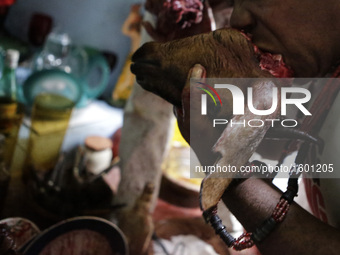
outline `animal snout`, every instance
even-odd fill
[[[146,76],[151,75],[159,68],[161,67],[160,59],[156,55],[157,51],[155,51],[155,45],[157,43],[146,43],[137,50],[133,55],[131,60],[133,62],[130,68],[132,73],[136,75],[137,82],[141,85],[144,85],[140,83],[142,83]]]
[[[157,66],[160,66],[160,61],[156,54],[157,52],[157,43],[150,42],[142,45],[132,56],[132,62],[135,62],[149,64]]]
[[[176,105],[180,105],[181,101],[180,96],[182,87],[178,88],[177,84],[182,84],[181,80],[178,79],[178,76],[174,75],[174,71],[169,69],[164,63],[167,58],[161,52],[160,46],[161,44],[153,42],[150,42],[143,45],[133,54],[132,59],[132,64],[130,68],[132,73],[136,75],[136,82],[146,90],[154,93],[158,95],[172,104]]]

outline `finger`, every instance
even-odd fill
[[[205,71],[204,67],[198,64],[191,68],[190,71],[189,71],[185,87],[183,89],[181,98],[182,102],[181,107],[174,107],[174,112],[177,119],[178,125],[181,132],[183,136],[189,144],[190,134],[190,80],[193,79],[200,79],[204,77],[205,75]]]
[[[191,79],[195,79],[196,80],[200,79],[205,78],[206,74],[206,70],[205,69],[202,65],[198,64],[197,64],[190,70],[186,84],[182,91],[182,97],[181,95],[182,103],[182,110],[185,114],[186,111],[188,113],[190,110],[190,99],[196,101],[194,102],[199,102],[198,97],[200,97],[200,93],[194,94],[190,93],[191,85]]]
[[[202,78],[205,74],[205,70],[204,67],[199,64],[196,64],[195,66],[190,69],[188,75],[186,83],[182,91],[181,99],[182,105],[181,103],[181,107],[175,107],[174,109],[176,118],[177,117],[182,117],[184,116],[184,112],[190,110],[190,80],[193,79],[198,79]]]

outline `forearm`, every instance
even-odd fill
[[[339,254],[340,246],[340,231],[330,226],[323,223],[307,212],[295,203],[293,203],[284,221],[278,224],[276,228],[263,242],[257,245],[263,255],[276,255],[297,254],[301,255],[308,254],[318,255],[319,254]],[[262,222],[270,216],[282,193],[273,186],[259,179],[249,179],[226,191],[223,197],[224,202],[230,210],[237,218],[248,232],[254,231]]]

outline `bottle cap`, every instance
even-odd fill
[[[104,150],[110,148],[112,148],[113,144],[111,140],[111,139],[105,137],[97,136],[90,136],[86,138],[85,142],[85,146],[90,149],[95,151],[99,151]]]
[[[18,50],[12,49],[8,49],[6,52],[6,65],[13,69],[17,68],[20,54]]]
[[[110,166],[112,159],[112,141],[108,138],[97,136],[91,136],[86,138],[85,143],[85,152],[86,164],[85,162],[87,172],[88,172],[95,175],[99,174]]]

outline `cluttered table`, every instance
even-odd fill
[[[0,178],[0,206],[1,218],[17,216],[31,216],[32,220],[37,219],[36,223],[44,225],[44,218],[31,210],[35,202],[42,203],[42,194],[58,190],[66,178],[67,172],[78,164],[75,159],[83,157],[85,140],[89,137],[99,137],[106,140],[106,147],[112,147],[111,137],[116,130],[122,126],[123,111],[97,99],[102,94],[108,83],[112,67],[103,53],[95,49],[75,45],[68,34],[62,31],[55,31],[45,34],[46,38],[36,48],[13,37],[5,31],[1,30],[0,59],[0,116],[1,120],[0,135],[0,161],[1,165]],[[108,162],[111,154],[111,148],[106,148],[106,162]],[[29,196],[35,193],[35,199]],[[46,183],[53,185],[47,188]],[[9,178],[9,187],[6,193]],[[57,203],[58,199],[50,204]],[[32,190],[24,189],[28,187]]]
[[[10,217],[26,217],[32,220],[41,227],[46,227],[58,219],[54,216],[46,217],[42,217],[42,215],[50,215],[37,205],[37,201],[33,200],[26,188],[23,181],[23,174],[25,166],[25,160],[28,148],[27,148],[30,130],[30,120],[26,117],[24,120],[19,132],[19,138],[12,163],[11,172],[11,178],[1,214],[1,218]],[[96,100],[84,108],[75,109],[70,120],[69,125],[62,146],[62,151],[70,153],[75,147],[83,145],[87,136],[99,136],[110,137],[122,124],[122,110],[110,106],[102,101]]]
[[[115,211],[115,207],[110,207],[111,196],[104,196],[114,190],[102,187],[112,187],[107,183],[115,183],[117,189],[118,183],[114,181],[117,176],[117,170],[113,166],[109,179],[99,178],[93,187],[88,185],[80,189],[66,189],[64,194],[49,190],[44,186],[32,185],[33,181],[28,181],[32,176],[27,174],[27,156],[33,151],[29,143],[32,131],[32,118],[25,116],[20,127],[17,144],[10,171],[11,177],[6,195],[1,203],[0,221],[17,221],[17,223],[9,222],[18,229],[24,229],[30,226],[29,231],[24,231],[24,233],[37,237],[24,254],[40,254],[40,245],[48,243],[48,240],[40,240],[41,233],[49,238],[57,231],[84,226],[95,229],[100,225],[100,233],[103,234],[102,229],[109,228],[108,233],[116,238],[114,245],[121,244],[126,247],[124,236],[113,222],[117,222],[114,215],[113,219],[111,213]],[[177,253],[184,249],[199,250],[205,254],[215,254],[211,247],[206,247],[208,242],[222,254],[228,254],[227,248],[218,241],[218,237],[213,234],[213,230],[206,225],[201,217],[201,213],[197,206],[197,193],[186,190],[184,194],[182,189],[177,186],[169,179],[163,178],[160,193],[160,198],[152,217],[154,221],[157,234],[163,241],[155,240],[154,248],[157,253],[162,254],[163,246],[168,250],[178,249]],[[100,100],[94,100],[85,107],[74,109],[68,123],[68,128],[64,135],[61,151],[71,156],[67,159],[73,162],[79,147],[83,147],[87,137],[111,137],[123,125],[123,110],[115,108]],[[62,187],[77,187],[66,178],[61,180],[68,184]],[[92,202],[89,206],[81,203],[80,196]],[[44,142],[42,149],[48,151],[48,146]],[[95,199],[91,199],[91,188],[95,190],[93,194]],[[93,203],[99,201],[102,197],[104,203]],[[102,208],[103,204],[109,207]],[[53,133],[53,137],[59,134]]]
[[[41,249],[65,231],[67,240],[69,232],[75,233],[83,241],[71,242],[83,244],[96,240],[101,243],[98,234],[105,235],[110,242],[111,249],[125,255],[127,244],[124,235],[129,236],[128,230],[124,228],[124,233],[116,226],[117,218],[112,213],[123,205],[113,203],[113,199],[117,192],[120,177],[120,169],[116,167],[116,161],[112,160],[117,153],[117,145],[119,138],[119,130],[123,123],[123,110],[96,99],[102,91],[107,80],[108,70],[102,57],[95,52],[73,46],[66,58],[63,54],[64,50],[71,45],[68,36],[62,33],[52,33],[47,39],[42,51],[33,58],[30,63],[17,67],[19,54],[15,51],[7,52],[0,63],[2,68],[14,61],[14,68],[3,69],[2,77],[15,76],[15,79],[1,79],[1,85],[8,80],[17,82],[16,86],[15,98],[11,98],[13,93],[4,93],[10,98],[9,103],[1,101],[1,130],[5,136],[5,144],[0,138],[0,163],[5,149],[5,158],[13,158],[10,163],[7,159],[5,165],[8,169],[0,169],[0,230],[14,234],[15,238],[15,250],[22,252],[26,255],[50,254],[48,245],[45,252]],[[168,239],[175,235],[196,234],[184,245],[180,239],[173,242],[182,247],[189,246],[189,241],[195,248],[195,243],[201,239],[214,243],[215,238],[211,230],[204,224],[197,202],[197,191],[179,189],[173,182],[163,177],[160,196],[167,200],[158,199],[157,206],[152,216],[159,237]],[[146,230],[144,225],[133,232],[139,234],[134,242],[142,244],[144,236],[138,232]],[[0,238],[0,255],[6,247],[6,240]],[[155,249],[162,253],[163,247],[157,240]],[[175,245],[169,241],[167,250],[173,250]],[[105,254],[105,246],[105,242],[101,248],[101,254]],[[141,215],[141,220],[150,216],[146,213]],[[88,230],[81,232],[72,232],[84,228]],[[63,56],[62,61],[58,62],[58,56]],[[226,254],[226,248],[220,248],[222,252]],[[132,210],[133,217],[139,214]],[[204,247],[205,243],[201,242],[199,247]],[[50,55],[57,57],[51,60]],[[9,154],[8,143],[11,148]]]
[[[104,233],[102,229],[108,228],[108,233],[116,238],[115,245],[119,243],[124,244],[127,240],[121,239],[123,235],[113,222],[115,222],[110,213],[115,209],[100,210],[95,206],[90,210],[76,210],[71,212],[67,210],[69,200],[64,197],[58,199],[53,193],[48,193],[48,197],[35,196],[25,179],[26,160],[31,129],[31,119],[26,116],[23,121],[19,131],[19,136],[12,163],[11,172],[11,177],[6,195],[2,203],[2,209],[0,213],[0,219],[10,224],[17,224],[17,230],[29,226],[29,231],[24,231],[24,236],[28,235],[27,239],[31,238],[30,235],[36,237],[42,230],[48,238],[54,237],[55,232],[70,228],[76,228],[82,225],[94,230],[100,225],[100,233]],[[167,250],[178,249],[178,253],[185,249],[189,249],[207,254],[215,254],[211,248],[207,247],[205,242],[217,247],[221,254],[228,254],[227,249],[217,242],[212,230],[205,224],[200,216],[200,210],[194,205],[189,208],[182,207],[194,195],[187,193],[185,200],[176,198],[176,192],[180,197],[183,191],[169,187],[169,180],[164,179],[160,196],[164,197],[169,203],[161,199],[158,201],[158,205],[153,215],[155,222],[158,236],[172,241],[155,242],[155,251],[161,254],[164,244]],[[100,100],[95,100],[87,106],[79,109],[74,109],[60,150],[74,155],[74,148],[80,148],[88,136],[99,136],[110,137],[121,127],[123,120],[123,113],[121,109],[115,108]],[[46,243],[39,239],[31,244],[25,254],[35,254],[41,247],[37,244]],[[45,206],[52,204],[57,205],[51,210]],[[67,208],[63,211],[59,211],[55,208]],[[99,185],[105,186],[105,182],[99,182]],[[96,190],[96,198],[101,196]],[[67,191],[68,197],[73,195]],[[170,194],[176,200],[171,200]],[[46,199],[52,202],[46,204]],[[88,198],[87,193],[82,194]],[[196,201],[196,197],[192,200]],[[120,248],[123,250],[125,246]]]
[[[18,67],[17,71],[20,75],[17,98],[11,99],[11,103],[16,109],[15,117],[23,121],[11,123],[11,134],[18,133],[13,154],[8,178],[2,179],[0,170],[0,225],[4,223],[10,226],[10,231],[18,238],[15,249],[26,255],[50,254],[53,249],[49,244],[59,242],[55,247],[77,250],[77,247],[69,247],[69,243],[101,251],[100,255],[113,254],[128,254],[125,247],[134,248],[137,252],[131,251],[130,254],[141,254],[141,248],[155,249],[148,254],[169,254],[166,250],[176,254],[232,254],[228,249],[203,220],[198,204],[198,196],[197,187],[193,190],[183,187],[164,173],[161,180],[159,198],[151,216],[150,201],[143,201],[144,190],[132,207],[121,211],[120,216],[112,215],[115,209],[124,207],[124,205],[113,203],[113,198],[117,193],[121,172],[114,157],[117,134],[123,123],[123,110],[113,107],[102,101],[96,99],[103,91],[108,78],[108,68],[100,55],[90,50],[77,47],[73,47],[67,34],[59,33],[51,33],[47,39],[42,51],[33,58],[33,71]],[[164,113],[164,129],[149,127],[153,120],[137,116],[142,123],[138,127],[143,138],[137,146],[133,135],[130,141],[133,147],[139,147],[143,154],[138,162],[144,165],[146,161],[158,160],[165,142],[159,146],[165,138],[163,131],[169,128],[168,115]],[[138,105],[148,108],[155,119],[158,115],[152,113],[162,102],[152,109],[154,98],[149,95],[141,100]],[[155,142],[158,154],[150,153],[148,160],[144,156],[144,152],[156,148],[151,146],[142,146],[144,139],[148,140],[147,132]],[[169,162],[177,167],[180,150],[188,151],[188,147],[181,147]],[[147,169],[153,169],[155,173],[162,168],[151,164]],[[0,237],[0,255],[4,242]],[[21,103],[25,105],[24,111],[19,111]],[[103,234],[110,243],[102,242]],[[135,186],[132,193],[141,192]],[[63,241],[59,239],[61,233],[65,233]],[[137,174],[132,178],[136,180],[141,179]],[[154,241],[150,246],[151,234]],[[13,105],[12,100],[20,102]],[[66,254],[63,250],[56,253]],[[131,223],[124,227],[124,222]],[[120,230],[114,223],[119,223]],[[29,240],[29,245],[22,240]],[[130,114],[130,122],[134,116]],[[6,114],[2,118],[9,119]],[[151,187],[148,192],[154,192]],[[228,211],[226,217],[231,217]],[[67,51],[67,56],[62,55]]]

